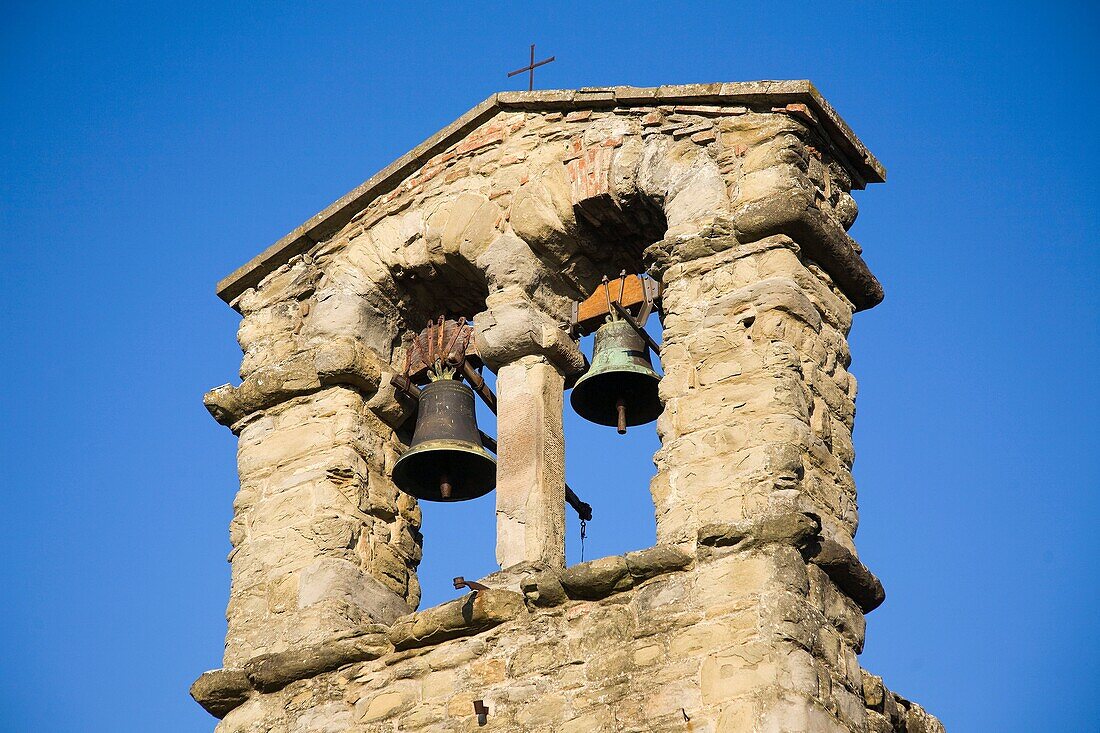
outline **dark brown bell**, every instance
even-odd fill
[[[617,426],[620,433],[626,433],[626,427],[648,423],[656,419],[663,409],[658,394],[659,375],[653,370],[643,338],[625,320],[616,320],[604,324],[596,331],[591,366],[575,385],[570,398],[571,405],[579,415],[592,422],[603,425]]]
[[[399,489],[420,499],[435,501],[461,501],[480,497],[495,488],[496,462],[482,444],[474,412],[474,396],[472,390],[462,382],[445,379],[430,383],[421,389],[416,425],[409,450],[400,457],[393,468],[392,479]]]

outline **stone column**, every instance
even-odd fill
[[[561,569],[565,564],[564,537],[565,488],[563,418],[564,375],[583,369],[583,355],[557,322],[526,299],[514,297],[492,305],[491,309],[475,318],[475,341],[481,358],[496,372],[498,400],[497,559],[502,569],[531,566]]]
[[[501,368],[497,374],[498,406],[498,423],[497,542],[496,557],[502,569],[522,563],[541,567],[564,568],[565,494],[563,413],[564,376],[558,368],[542,356],[526,356]]]

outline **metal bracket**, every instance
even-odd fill
[[[474,701],[473,702],[474,711],[477,716],[478,725],[483,726],[487,724],[487,717],[489,713],[489,708],[485,705],[484,701],[479,699]]]
[[[649,334],[643,327],[644,319],[640,324],[619,302],[615,301],[610,303],[620,318],[627,322],[638,334],[645,342],[648,347],[653,351],[655,355],[660,356],[660,346]]]
[[[475,592],[480,591],[486,591],[490,589],[489,587],[475,581],[466,581],[463,576],[458,576],[453,579],[453,584],[455,589],[461,589],[465,587]]]

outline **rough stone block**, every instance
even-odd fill
[[[689,565],[692,559],[690,555],[676,546],[666,545],[658,545],[653,547],[628,553],[623,557],[631,578],[637,583],[661,574],[683,569]]]
[[[389,638],[394,647],[399,650],[429,646],[460,637],[474,635],[526,614],[522,595],[509,591],[492,589],[472,592],[461,598],[404,617],[395,622],[389,632]]]
[[[330,639],[320,644],[298,648],[284,652],[259,655],[245,664],[244,669],[252,685],[263,693],[280,689],[290,683],[336,669],[352,663],[381,657],[392,649],[387,640],[384,627],[376,627],[358,634]]]
[[[602,598],[614,592],[629,588],[632,582],[626,560],[621,556],[611,556],[572,566],[564,570],[560,577],[561,584],[570,598],[592,600]]]
[[[412,611],[404,599],[351,562],[336,558],[319,558],[301,571],[298,577],[297,605],[302,608],[328,599],[340,599],[359,607],[365,616],[374,622],[388,624]]]
[[[825,539],[807,547],[804,553],[808,560],[821,567],[843,592],[853,599],[866,614],[885,602],[885,591],[880,581],[855,556],[849,549],[832,540]]]
[[[191,685],[190,694],[200,705],[216,718],[224,718],[227,713],[245,702],[253,690],[244,669],[218,669],[205,672]]]

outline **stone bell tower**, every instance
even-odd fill
[[[846,338],[854,313],[880,303],[883,292],[848,233],[858,211],[850,192],[884,180],[884,169],[810,83],[801,80],[495,94],[219,282],[218,294],[240,313],[241,384],[215,388],[204,399],[214,418],[237,434],[240,485],[230,529],[232,577],[224,660],[194,683],[191,695],[220,721],[218,733],[337,731],[819,731],[942,732],[939,722],[859,666],[867,614],[885,600],[882,586],[856,553],[857,503],[852,474],[855,385]],[[622,271],[648,274],[660,284],[663,327],[656,475],[651,483],[659,543],[652,548],[565,567],[564,392],[587,367],[572,330],[575,304]],[[408,361],[408,334],[441,315],[471,323],[471,349],[497,376],[497,557],[502,569],[453,601],[419,610],[420,509],[393,481],[393,465],[407,449],[415,401],[392,385]]]

